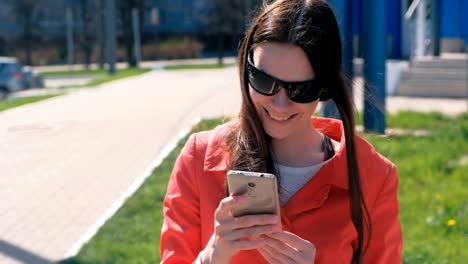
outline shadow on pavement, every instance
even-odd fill
[[[50,264],[53,262],[49,260],[33,253],[24,249],[9,243],[7,241],[1,240],[0,241],[0,255],[3,255],[15,260],[19,262],[31,264]]]

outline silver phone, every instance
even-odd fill
[[[277,185],[277,180],[275,175],[267,173],[253,172],[234,170],[230,170],[227,174],[227,179],[229,194],[232,195],[236,195],[247,194],[247,201],[233,210],[233,216],[240,216],[254,214],[274,214],[280,217],[280,206]]]

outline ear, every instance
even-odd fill
[[[331,99],[331,95],[328,89],[326,88],[324,88],[324,89],[320,95],[320,98],[319,96],[320,101],[326,101],[330,99]]]

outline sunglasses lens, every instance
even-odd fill
[[[275,80],[274,80],[270,77],[262,72],[258,70],[253,67],[248,67],[248,76],[249,82],[254,89],[258,92],[265,95],[273,95],[275,92],[277,85],[275,85]]]
[[[288,82],[277,80],[260,70],[256,68],[249,62],[247,69],[248,80],[250,84],[258,93],[269,96],[273,95],[278,92],[281,87],[286,89],[290,100],[297,103],[309,103],[314,101],[318,99],[322,90],[316,81],[300,82]]]
[[[320,91],[322,90],[313,83],[303,83],[305,84],[301,84],[291,85],[290,89],[288,89],[288,95],[290,99],[291,100],[298,103],[307,103],[312,102],[316,100],[320,97]]]

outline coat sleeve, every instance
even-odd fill
[[[167,264],[172,263],[194,263],[201,249],[200,228],[199,193],[197,174],[201,172],[202,165],[198,159],[203,157],[196,157],[196,133],[190,137],[176,161],[169,181],[167,191],[163,205],[163,210],[164,218],[161,233],[160,247],[161,263]]]
[[[399,220],[398,189],[398,179],[396,167],[393,164],[388,174],[378,195],[371,211],[372,231],[369,247],[367,252],[364,256],[364,263],[380,264],[389,263],[402,263],[402,235],[401,226]]]

